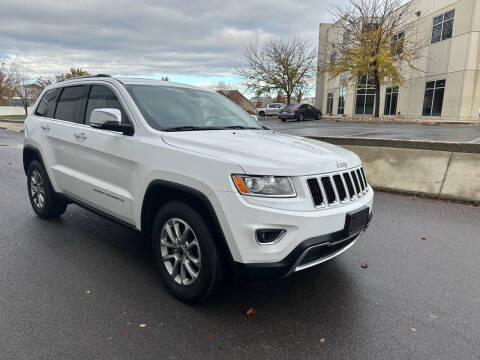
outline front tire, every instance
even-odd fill
[[[59,198],[55,193],[44,167],[39,161],[34,160],[29,165],[27,173],[27,183],[29,196],[32,207],[38,216],[43,219],[47,219],[56,218],[62,215],[66,211],[67,203]]]
[[[157,267],[161,277],[169,292],[180,300],[187,302],[197,303],[205,300],[215,292],[221,283],[223,269],[222,264],[211,233],[205,221],[197,211],[185,203],[174,201],[163,206],[158,212],[155,218],[152,231],[152,241]]]
[[[321,120],[322,116],[321,112],[317,112],[316,117],[315,116],[316,120]]]

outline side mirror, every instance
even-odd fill
[[[92,127],[101,129],[121,132],[125,135],[133,135],[133,127],[130,125],[121,125],[121,114],[120,110],[111,108],[100,108],[98,109],[94,109],[90,115],[89,124]]]

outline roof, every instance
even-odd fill
[[[53,88],[72,83],[72,84],[80,82],[89,81],[102,81],[111,82],[118,81],[124,84],[149,85],[163,86],[172,87],[186,88],[211,92],[213,91],[206,89],[194,86],[187,84],[178,83],[167,81],[153,79],[149,79],[132,77],[112,77],[108,75],[100,74],[67,79],[56,83],[49,86],[49,88]]]

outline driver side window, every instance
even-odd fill
[[[111,108],[120,110],[121,113],[122,125],[130,125],[131,123],[122,106],[116,95],[115,95],[111,89],[106,86],[100,85],[92,85],[90,93],[88,100],[86,111],[86,119],[85,123],[89,124],[88,123],[90,118],[91,113],[94,109],[105,108]]]

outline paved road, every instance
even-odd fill
[[[274,120],[268,119],[264,121],[265,125],[275,130],[301,136],[320,136],[353,137],[383,139],[416,140],[422,140],[446,142],[451,142],[474,143],[480,144],[480,126],[476,125],[428,125],[406,124],[380,124],[358,123],[336,122],[328,120],[297,122],[287,122],[283,123],[279,120]]]
[[[29,205],[21,162],[20,135],[0,130],[0,146],[0,162],[0,359],[352,359],[478,359],[480,352],[480,254],[479,231],[480,209],[462,205],[377,192],[373,224],[358,244],[333,261],[270,284],[255,286],[229,284],[216,298],[199,306],[187,306],[168,295],[158,279],[147,250],[138,235],[74,206],[70,207],[61,220],[48,222],[37,219]],[[250,305],[256,309],[258,315],[248,320],[243,312]],[[368,269],[361,269],[361,263],[368,263]]]

